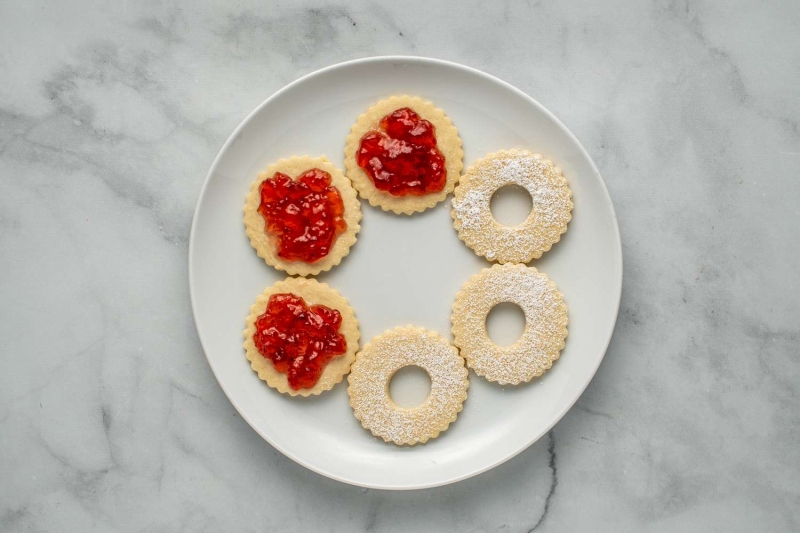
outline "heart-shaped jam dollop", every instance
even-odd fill
[[[338,331],[342,321],[340,311],[321,305],[308,306],[303,298],[291,293],[281,293],[271,295],[265,312],[255,320],[256,331],[253,338],[256,347],[260,354],[271,361],[278,372],[287,374],[290,387],[294,390],[310,388],[317,383],[327,364],[335,357],[345,353],[347,346],[346,340]]]
[[[357,155],[357,163],[371,178],[376,188],[395,196],[418,196],[441,191],[445,186],[447,174],[445,166],[445,158],[438,149],[434,126],[409,108],[401,108],[386,116],[380,122],[380,126],[383,131],[371,130],[362,137]]]
[[[326,256],[330,251],[338,235],[345,231],[347,225],[343,217],[344,205],[338,190],[331,185],[331,177],[328,172],[315,168],[305,172],[295,180],[277,171],[274,176],[263,181],[260,187],[261,202],[258,211],[265,218],[265,230],[278,239],[278,256],[288,261],[301,261],[312,263]]]

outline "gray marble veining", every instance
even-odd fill
[[[450,5],[419,1],[388,3],[104,2],[69,1],[0,3],[0,488],[0,531],[796,531],[800,529],[800,100],[800,2],[786,1],[463,2]],[[270,448],[239,418],[213,378],[197,340],[188,301],[186,255],[192,211],[207,169],[220,146],[240,120],[268,95],[303,74],[342,60],[381,54],[425,55],[462,62],[501,77],[535,97],[564,121],[589,150],[606,180],[620,219],[626,269],[620,318],[606,359],[583,397],[547,437],[504,465],[467,482],[422,492],[390,493],[346,486],[311,473]]]

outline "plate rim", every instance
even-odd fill
[[[305,74],[273,93],[251,111],[233,131],[219,150],[211,165],[200,190],[192,217],[187,258],[189,290],[193,321],[203,352],[217,382],[230,403],[254,431],[271,446],[296,463],[327,478],[358,487],[383,490],[416,490],[448,485],[473,477],[492,469],[517,456],[548,433],[565,415],[583,394],[595,375],[606,354],[615,330],[621,301],[623,274],[623,262],[621,236],[616,212],[605,182],[590,155],[574,134],[551,112],[531,96],[507,82],[481,70],[452,61],[420,56],[385,55],[372,56],[339,62]],[[615,285],[614,319],[607,333],[602,353],[585,382],[581,385],[579,394],[554,415],[543,430],[513,453],[491,463],[471,470],[463,474],[437,482],[403,486],[391,486],[360,482],[342,477],[313,466],[291,452],[273,443],[241,410],[219,378],[215,366],[208,354],[202,333],[198,325],[198,314],[194,292],[194,277],[193,266],[197,220],[212,176],[216,171],[222,157],[241,132],[260,111],[280,96],[309,79],[325,74],[331,71],[357,65],[397,61],[420,63],[463,70],[497,84],[521,97],[542,112],[570,138],[589,162],[604,195],[603,199],[610,210],[614,224],[613,239],[613,251],[615,262]]]

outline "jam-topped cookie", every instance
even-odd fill
[[[247,235],[257,252],[269,265],[293,275],[315,275],[338,264],[356,241],[356,235],[360,229],[361,211],[357,196],[348,179],[325,157],[298,156],[278,161],[258,176],[247,197],[244,220]]]
[[[246,323],[244,347],[252,368],[270,387],[293,396],[311,396],[332,388],[348,373],[358,347],[359,333],[356,315],[345,298],[332,288],[313,279],[289,278],[266,289],[251,307]]]
[[[373,205],[400,214],[411,214],[432,207],[445,198],[454,189],[463,167],[462,143],[457,130],[448,117],[431,103],[413,96],[395,96],[380,101],[361,115],[351,129],[345,148],[345,165],[348,175],[359,194]]]

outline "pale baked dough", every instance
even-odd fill
[[[398,214],[410,214],[423,211],[442,201],[454,189],[463,168],[463,157],[462,142],[457,129],[443,111],[430,102],[417,97],[402,95],[381,100],[358,118],[347,138],[345,150],[345,166],[348,176],[361,196],[374,206],[378,206],[387,211],[392,211]],[[370,177],[357,163],[356,157],[362,137],[371,130],[381,130],[379,124],[382,118],[399,109],[408,107],[424,119],[432,123],[435,128],[437,147],[444,157],[447,174],[445,186],[441,191],[420,196],[395,196],[376,188]]]
[[[490,154],[474,163],[465,173],[455,190],[451,213],[459,238],[479,255],[501,263],[527,263],[539,257],[559,241],[571,219],[572,195],[562,171],[540,155],[524,150],[506,150]],[[490,209],[491,196],[499,189],[507,185],[517,185],[526,189],[532,198],[532,209],[526,220],[515,226],[503,226],[495,220]]]
[[[259,378],[278,391],[294,396],[312,396],[333,388],[348,373],[358,351],[359,327],[354,311],[345,298],[326,284],[318,282],[314,279],[290,278],[283,281],[279,281],[259,295],[250,309],[250,313],[246,320],[244,348],[252,369],[257,373]],[[347,348],[345,353],[332,359],[327,365],[315,386],[309,389],[294,390],[289,386],[288,375],[277,371],[271,361],[260,354],[254,343],[253,338],[256,330],[255,323],[258,317],[265,312],[271,294],[290,293],[303,298],[308,306],[323,305],[340,312],[342,319],[339,332],[346,340]]]
[[[374,338],[359,352],[348,380],[348,393],[355,416],[365,428],[385,441],[401,445],[412,445],[426,442],[446,430],[457,417],[467,397],[468,381],[468,372],[461,357],[455,347],[436,332],[416,327],[408,326],[389,330]],[[430,396],[420,405],[412,408],[399,407],[391,399],[387,388],[394,373],[405,366],[419,366],[428,372],[431,382]]]
[[[555,283],[544,274],[531,267],[520,264],[506,264],[484,269],[466,282],[456,297],[451,318],[454,342],[470,368],[490,381],[513,385],[529,381],[547,371],[559,357],[567,336],[568,317],[566,304]],[[487,315],[494,306],[504,302],[511,302],[519,306],[525,314],[526,324],[521,338],[511,346],[501,347],[494,343],[488,335],[485,325]]]
[[[339,264],[356,241],[362,215],[356,192],[341,170],[336,167],[324,156],[313,158],[309,156],[295,156],[287,159],[282,159],[271,165],[253,182],[244,207],[244,224],[251,244],[258,254],[268,264],[291,275],[309,276],[326,271]],[[276,172],[280,172],[295,180],[306,171],[314,168],[322,170],[331,174],[331,185],[338,190],[344,205],[343,217],[347,225],[346,230],[337,237],[327,255],[311,264],[301,261],[288,261],[278,256],[277,238],[265,231],[265,219],[258,211],[261,199],[259,188],[264,179],[272,178]]]

